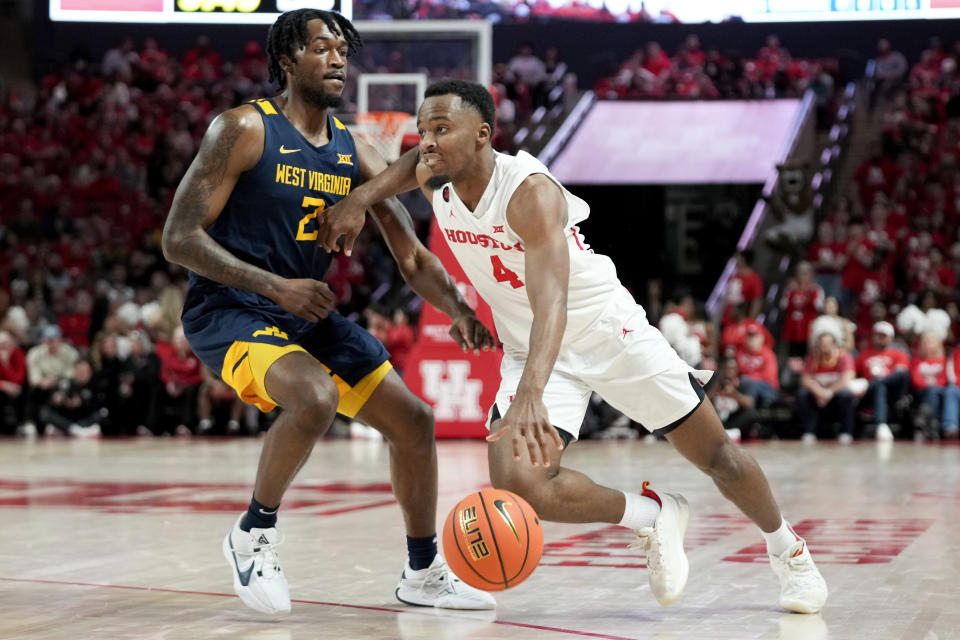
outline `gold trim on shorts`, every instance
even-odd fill
[[[227,351],[221,373],[221,377],[226,384],[235,390],[242,401],[257,406],[262,412],[269,412],[278,405],[267,392],[264,380],[267,372],[274,362],[288,353],[299,351],[309,354],[301,345],[293,344],[280,346],[266,343],[235,341]],[[339,391],[338,413],[353,419],[392,368],[392,364],[387,360],[352,386],[335,373],[331,376]],[[326,371],[330,372],[329,367],[318,361]]]
[[[227,351],[221,372],[221,377],[224,382],[235,390],[242,401],[257,406],[262,412],[269,412],[278,405],[266,391],[264,379],[269,367],[282,356],[295,351],[307,352],[301,345],[293,344],[280,346],[267,343],[235,341]]]
[[[340,393],[340,400],[338,406],[338,413],[351,418],[356,416],[385,377],[394,368],[388,359],[363,378],[355,385],[351,386],[336,374],[331,375]],[[321,366],[329,372],[329,368],[321,362]]]

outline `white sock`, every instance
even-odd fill
[[[661,508],[659,503],[651,498],[634,493],[628,492],[622,492],[625,496],[625,508],[623,516],[620,521],[619,525],[635,530],[653,526],[656,518],[659,515]]]
[[[779,556],[798,542],[800,538],[794,533],[785,519],[782,519],[780,527],[775,531],[770,533],[762,532],[763,537],[766,540],[767,550],[770,555]]]

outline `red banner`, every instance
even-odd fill
[[[487,435],[485,424],[488,412],[493,403],[499,382],[500,351],[483,353],[477,355],[464,353],[449,335],[451,320],[445,315],[424,301],[419,323],[418,339],[410,354],[405,370],[404,379],[409,388],[433,407],[436,423],[436,437],[441,438],[481,438]],[[456,282],[461,293],[478,317],[491,331],[495,331],[489,306],[482,300],[469,282],[434,221],[431,230],[429,246]]]

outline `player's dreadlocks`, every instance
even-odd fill
[[[461,80],[451,79],[439,81],[429,86],[425,92],[424,97],[429,97],[452,94],[460,97],[463,102],[468,104],[478,112],[485,123],[490,126],[491,138],[495,129],[495,104],[493,98],[488,89],[477,83]]]
[[[285,74],[280,64],[280,56],[285,55],[292,58],[297,50],[306,46],[309,35],[307,24],[310,20],[318,19],[323,20],[332,34],[343,37],[348,46],[348,56],[356,53],[363,44],[360,34],[348,19],[336,12],[313,9],[298,9],[282,13],[270,28],[267,39],[267,61],[270,80],[276,82],[282,90],[286,85]]]

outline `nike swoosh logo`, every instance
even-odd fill
[[[254,562],[251,562],[250,566],[246,571],[242,571],[239,567],[236,556],[236,553],[232,543],[232,538],[230,541],[230,547],[233,557],[238,575],[241,585],[245,587],[248,586],[254,567]]]
[[[274,515],[276,514],[278,510],[276,510],[268,511],[261,508],[260,507],[259,512],[264,515]]]
[[[506,501],[498,499],[499,500],[494,500],[494,507],[496,508],[500,515],[513,532],[518,543],[520,543],[518,531],[510,515],[506,510],[505,505],[512,504]]]
[[[279,150],[281,154],[286,154],[293,153],[301,151],[301,149],[285,149],[283,145],[282,144]]]

